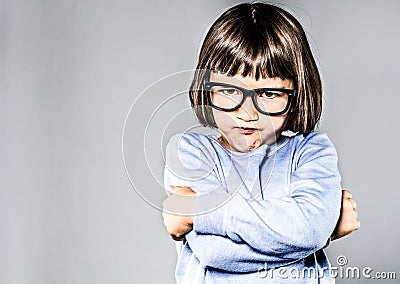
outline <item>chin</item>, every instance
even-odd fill
[[[243,142],[245,143],[241,143],[240,147],[236,147],[239,148],[241,149],[237,151],[243,152],[247,152],[252,151],[256,149],[262,145],[261,141],[258,140],[246,139],[247,140]]]

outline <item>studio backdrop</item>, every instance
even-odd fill
[[[163,167],[163,148],[169,137],[178,131],[189,129],[197,123],[188,111],[189,103],[184,95],[189,80],[182,71],[195,69],[199,46],[209,26],[224,10],[240,1],[201,1],[53,0],[2,0],[0,7],[0,283],[14,284],[159,283],[173,283],[176,258],[175,248],[164,227],[158,204],[166,196],[158,179]],[[400,61],[399,2],[363,0],[342,1],[282,1],[281,4],[295,14],[306,30],[324,82],[324,108],[319,130],[327,133],[337,148],[343,187],[351,191],[356,202],[362,228],[345,238],[332,242],[327,252],[333,265],[339,269],[349,267],[372,268],[371,277],[377,277],[376,272],[395,272],[399,278],[400,249],[398,221],[400,192],[397,180],[399,157],[398,143],[399,69]],[[172,90],[175,97],[165,97],[161,109],[158,101],[140,101],[141,96],[151,97],[153,90]],[[123,147],[135,168],[133,177],[128,176],[123,157]],[[337,283],[366,283],[365,277],[348,278],[337,276]],[[368,283],[395,283],[399,280],[370,279]],[[123,136],[128,114],[130,131],[127,137]]]

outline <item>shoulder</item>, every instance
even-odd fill
[[[291,141],[291,145],[293,153],[293,157],[295,161],[299,162],[302,160],[308,160],[318,158],[327,157],[337,159],[337,153],[334,145],[326,133],[323,133],[315,131],[305,135],[299,134],[289,138]]]
[[[219,147],[214,144],[218,143],[216,139],[211,136],[198,133],[183,133],[175,135],[170,139],[166,149],[166,153],[167,159],[172,156],[178,158],[178,157],[182,160],[190,159],[203,160],[201,161],[207,160],[211,161],[216,159]]]
[[[212,142],[209,140],[213,139],[210,136],[198,133],[186,132],[184,133],[180,133],[175,135],[170,138],[169,143],[170,144],[185,145],[189,144],[190,145],[209,144]]]
[[[197,149],[200,150],[204,148],[205,147],[210,147],[214,142],[213,143],[213,138],[207,135],[196,133],[184,132],[186,133],[183,133],[177,134],[171,137],[167,146],[167,150],[169,148],[173,148],[176,150],[182,151],[189,150],[193,150]]]
[[[298,134],[292,137],[294,143],[296,147],[296,148],[313,147],[319,147],[317,148],[326,147],[334,147],[333,143],[332,142],[329,138],[327,134],[325,133],[315,131],[305,135],[301,134]]]

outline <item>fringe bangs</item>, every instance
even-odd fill
[[[261,77],[268,78],[278,77],[282,79],[294,79],[297,77],[295,67],[293,65],[295,54],[291,48],[291,43],[287,42],[287,38],[280,36],[277,32],[276,27],[269,26],[260,19],[253,22],[243,21],[241,25],[232,27],[224,33],[209,35],[214,38],[211,40],[215,43],[214,48],[208,50],[207,54],[208,62],[203,68],[227,74],[233,76],[239,73],[245,77],[252,76],[257,80]]]

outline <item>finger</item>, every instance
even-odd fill
[[[346,199],[348,198],[342,200],[342,210],[349,211],[353,210],[354,209],[352,199]]]
[[[342,192],[344,198],[350,198],[351,200],[352,196],[351,192],[345,189],[342,190],[343,194]]]
[[[173,237],[175,238],[170,237],[175,241],[184,241],[187,239],[184,237]]]
[[[174,194],[176,194],[184,188],[181,186],[175,186],[171,185],[170,187],[170,191]]]
[[[351,201],[353,209],[356,210],[357,206],[356,202],[352,199],[349,201]]]
[[[353,225],[353,229],[354,227],[353,231],[355,231],[359,229],[361,225],[360,221],[356,220],[355,221]]]
[[[181,238],[175,238],[174,241],[183,241],[186,239],[183,237],[179,237]]]
[[[171,186],[171,190],[173,194],[181,195],[182,196],[192,196],[197,194],[189,187],[185,186]]]
[[[176,241],[181,241],[185,239],[185,237],[183,236],[170,235],[171,238]]]

